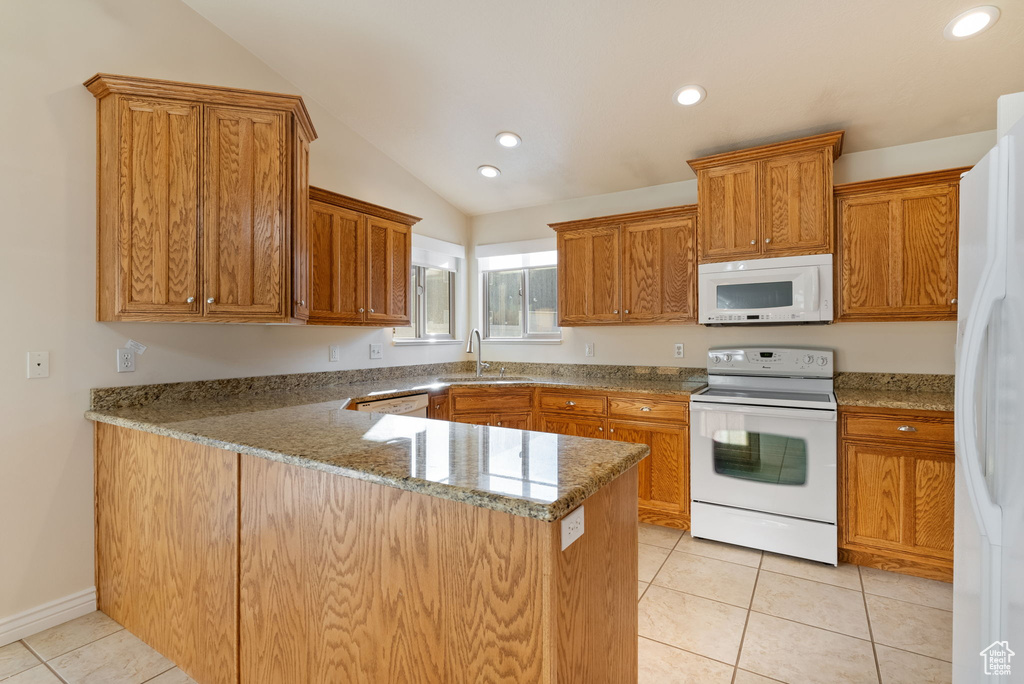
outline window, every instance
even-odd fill
[[[394,328],[394,339],[398,341],[407,340],[419,340],[426,341],[455,339],[454,303],[455,299],[455,274],[450,270],[421,266],[412,266],[410,287],[413,294],[411,310],[411,326]]]
[[[555,265],[485,271],[483,275],[484,335],[486,339],[560,339],[560,329],[557,324],[557,273]]]

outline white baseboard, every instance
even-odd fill
[[[18,614],[7,617],[0,617],[0,647],[16,641],[41,631],[95,611],[97,604],[96,588],[92,587],[33,608]]]

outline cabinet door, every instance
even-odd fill
[[[278,112],[207,106],[205,138],[204,282],[205,310],[209,317],[242,320],[280,320],[286,315],[287,268],[286,261],[290,219],[287,127],[284,114]]]
[[[829,149],[783,155],[763,162],[761,238],[764,256],[778,256],[823,253],[831,253],[833,224],[832,209],[832,161]]]
[[[760,162],[751,161],[702,170],[698,174],[698,202],[699,208],[698,237],[699,262],[751,258],[759,256],[762,250],[759,241],[759,210],[758,171]]]
[[[118,314],[168,315],[178,320],[202,316],[199,270],[199,106],[178,101],[122,99],[120,109],[122,186],[119,195],[119,252]]]
[[[695,216],[682,218],[658,219],[625,224],[622,231],[624,245],[623,268],[623,320],[627,322],[677,322],[694,320],[696,269],[695,246]]]
[[[958,207],[957,186],[953,184],[940,185],[842,197],[838,203],[840,252],[839,283],[839,320],[952,320],[956,318],[957,220]]]
[[[954,457],[951,452],[847,441],[843,441],[841,450],[840,477],[840,493],[841,545],[847,548],[888,551],[948,560],[952,560],[953,530]]]
[[[493,416],[491,424],[496,426],[524,430],[530,430],[532,426],[531,413],[500,413]]]
[[[430,394],[427,412],[428,418],[440,420],[450,420],[449,397],[447,390]]]
[[[310,278],[310,318],[315,321],[342,324],[363,322],[365,305],[365,218],[356,212],[312,200],[309,204],[309,223],[310,241],[308,255]]]
[[[607,437],[604,420],[595,418],[579,418],[555,414],[541,414],[538,427],[539,431],[559,434],[569,436],[576,436],[592,438],[603,438]]]
[[[367,216],[367,270],[368,276],[366,321],[383,325],[410,325],[409,301],[411,273],[411,230],[409,226],[384,219]]]
[[[621,254],[619,225],[558,232],[559,265],[558,278],[559,319],[561,325],[616,322],[621,321]]]
[[[650,447],[650,455],[639,464],[639,503],[641,520],[689,528],[689,433],[686,427],[661,426],[636,422],[608,421],[610,437],[616,441],[645,444]]]

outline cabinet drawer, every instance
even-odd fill
[[[860,414],[844,414],[843,419],[843,436],[889,441],[916,443],[933,443],[944,444],[952,447],[954,442],[954,427],[952,419],[932,416]]]
[[[453,413],[478,412],[489,412],[528,411],[532,409],[532,390],[463,389],[455,388],[450,391],[451,403],[451,409]]]
[[[669,422],[679,424],[687,424],[689,410],[687,401],[655,400],[642,396],[632,397],[624,396],[616,397],[609,397],[609,413],[611,417],[636,419],[646,421]]]
[[[541,391],[539,395],[539,410],[545,412],[564,412],[585,415],[596,415],[603,416],[606,412],[606,400],[604,396],[596,395],[583,395],[563,392]]]

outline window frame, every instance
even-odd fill
[[[427,343],[431,342],[456,341],[456,294],[457,272],[430,266],[412,265],[410,271],[411,281],[416,283],[415,290],[412,294],[411,311],[411,326],[400,326],[413,328],[414,337],[398,337],[395,333],[397,327],[393,329],[393,343],[402,344]],[[428,269],[448,271],[449,275],[449,289],[448,293],[449,305],[449,329],[447,333],[426,333],[426,305],[425,286],[426,282],[425,273]]]
[[[481,291],[482,331],[484,341],[503,342],[528,341],[546,342],[561,341],[562,337],[561,326],[556,326],[557,330],[553,332],[537,333],[529,331],[529,303],[530,299],[528,271],[536,269],[556,268],[556,281],[558,264],[547,264],[549,265],[528,266],[516,268],[504,268],[481,271]],[[489,305],[489,274],[497,272],[511,272],[518,270],[519,274],[522,320],[523,335],[516,337],[495,337],[491,335],[491,328]],[[555,320],[558,321],[558,303],[556,290],[555,313]]]

